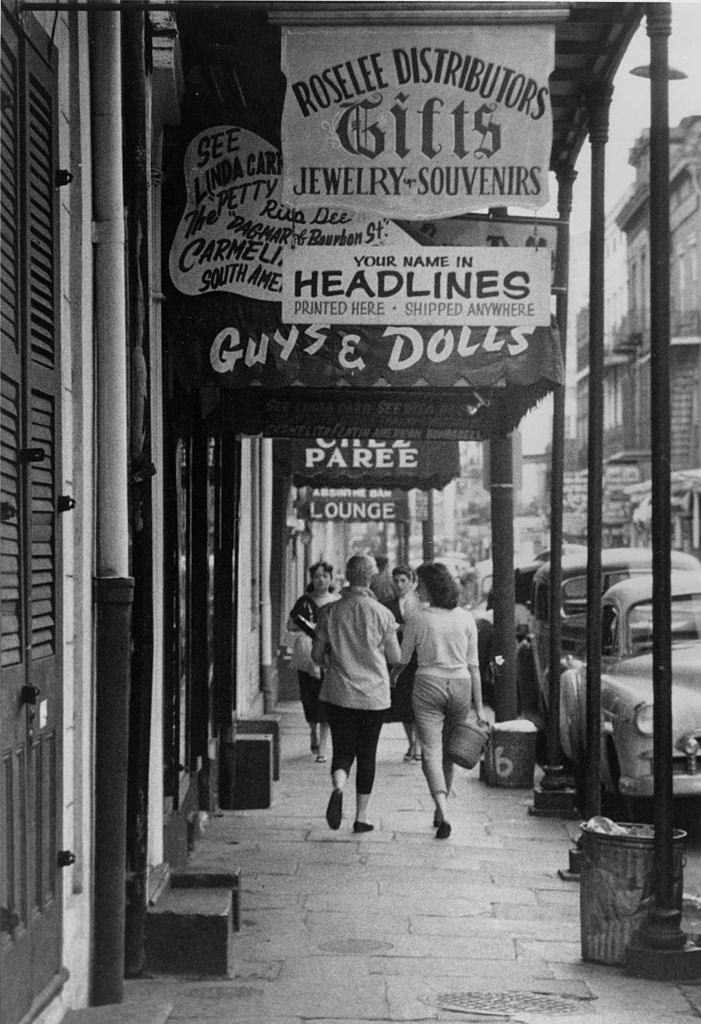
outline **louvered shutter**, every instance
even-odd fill
[[[61,829],[61,781],[60,764],[62,707],[60,585],[60,552],[56,508],[60,477],[60,375],[57,216],[59,197],[55,184],[57,125],[56,61],[45,32],[30,15],[23,20],[22,32],[3,7],[1,44],[2,108],[0,187],[1,214],[0,321],[0,525],[2,657],[0,661],[0,750],[3,776],[0,782],[0,832],[4,849],[0,861],[0,900],[5,924],[0,931],[0,1020],[20,1020],[60,968],[60,881],[57,866],[57,838]],[[22,686],[37,687],[36,705],[21,703]]]

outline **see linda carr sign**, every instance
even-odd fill
[[[396,218],[419,219],[430,216],[446,216],[490,206],[514,205],[537,209],[548,201],[548,174],[552,136],[552,119],[548,80],[554,66],[554,27],[542,25],[463,26],[440,29],[421,27],[348,27],[342,32],[324,28],[284,28],[282,66],[287,82],[282,124],[282,149],[284,156],[283,201],[293,207],[326,205],[377,211]]]
[[[328,247],[311,253],[306,249],[291,249],[283,266],[282,314],[284,322],[298,322],[322,318],[329,323],[371,324],[381,322],[399,324],[439,323],[450,326],[495,324],[531,330],[550,322],[550,253],[532,248],[475,248],[435,247],[421,252],[407,252],[399,248],[385,248],[378,252],[340,251]]]

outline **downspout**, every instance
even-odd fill
[[[127,362],[124,213],[122,167],[121,38],[119,12],[103,10],[94,5],[91,71],[95,314],[96,390],[96,527],[95,629],[96,657],[94,899],[93,970],[91,1000],[93,1005],[123,1002],[124,991],[125,862],[128,722],[130,679],[131,617],[134,580],[129,576]]]
[[[123,14],[123,75],[125,92],[124,131],[125,196],[128,228],[127,249],[129,284],[129,320],[131,384],[130,452],[131,482],[132,558],[135,582],[133,617],[132,682],[130,702],[127,821],[127,890],[125,944],[125,974],[130,977],[140,974],[145,964],[145,938],[148,886],[149,784],[154,641],[153,636],[153,547],[152,479],[155,469],[151,460],[150,409],[150,316],[151,303],[150,230],[150,170],[147,122],[145,14],[132,9]]]
[[[270,579],[271,571],[272,542],[273,490],[273,466],[272,439],[264,437],[261,441],[260,456],[260,501],[261,517],[260,540],[260,574],[261,632],[260,642],[261,654],[261,682],[264,699],[264,710],[266,714],[273,710],[274,704],[272,654],[272,612]]]

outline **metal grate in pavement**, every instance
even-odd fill
[[[530,992],[461,992],[436,995],[432,1001],[443,1009],[458,1012],[483,1014],[486,1016],[505,1017],[517,1012],[537,1012],[543,1014],[573,1014],[586,1012],[579,1002],[555,996],[537,994]]]

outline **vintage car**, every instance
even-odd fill
[[[602,785],[604,790],[624,797],[650,798],[653,791],[652,577],[647,574],[634,576],[611,587],[602,597],[602,661],[601,684],[602,733]],[[701,740],[701,571],[671,573],[671,594],[673,790],[675,798],[701,797],[701,764],[697,764]],[[576,778],[582,775],[585,756],[586,707],[586,668],[584,664],[564,672],[561,677],[560,736],[563,752],[573,764]]]
[[[533,574],[530,607],[529,634],[518,647],[516,673],[517,679],[519,712],[531,718],[542,728],[545,724],[548,696],[550,629],[550,563],[545,563]],[[587,554],[575,554],[562,557],[561,622],[561,672],[578,665],[585,658],[587,631],[586,622]],[[604,549],[601,553],[602,594],[614,584],[637,574],[650,574],[652,563],[652,549],[634,547]],[[681,571],[701,570],[701,563],[692,555],[675,550],[671,552],[672,569]]]

